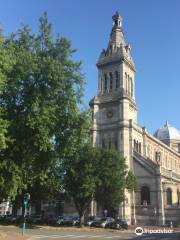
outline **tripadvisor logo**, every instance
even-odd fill
[[[146,234],[150,234],[157,233],[155,234],[160,233],[172,233],[173,231],[173,229],[159,228],[161,229],[152,229],[144,228],[144,229],[141,227],[137,227],[135,230],[135,234],[139,236],[143,234],[143,233]]]
[[[139,236],[143,234],[143,232],[144,232],[142,227],[136,227],[135,232],[135,234]]]

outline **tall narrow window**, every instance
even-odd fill
[[[133,90],[134,92],[133,82],[132,78],[130,78],[131,84],[131,97],[133,97]]]
[[[100,89],[101,87],[101,92],[103,92],[103,78],[101,78]]]
[[[149,205],[150,203],[150,192],[149,187],[145,186],[141,187],[141,205]]]
[[[116,85],[116,89],[120,88],[119,87],[119,76],[118,71],[115,71],[115,77]]]
[[[141,143],[139,143],[139,152],[141,155]]]
[[[128,94],[131,95],[131,81],[129,75],[128,76]]]
[[[167,205],[172,205],[172,191],[169,187],[166,192],[167,198]]]
[[[180,154],[180,143],[178,143],[178,151]]]
[[[139,143],[140,142],[136,141],[136,151],[139,152]]]
[[[127,73],[125,73],[125,91],[128,92],[128,84]]]
[[[108,91],[107,90],[107,76],[108,75],[104,74],[104,92]]]
[[[136,140],[134,138],[134,151],[136,151]]]
[[[178,188],[177,190],[177,204],[179,207],[180,203],[180,193]]]
[[[109,75],[110,77],[110,91],[112,91],[113,87],[113,75],[111,71]]]

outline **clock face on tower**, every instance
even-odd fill
[[[107,118],[112,118],[113,116],[113,110],[111,109],[112,110],[108,110],[106,113]]]

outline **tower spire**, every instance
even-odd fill
[[[109,45],[115,45],[116,47],[120,47],[120,45],[125,45],[124,36],[122,29],[122,18],[119,13],[118,10],[112,17],[113,22],[112,23],[112,28],[110,36],[110,40]]]
[[[112,18],[113,20],[113,27],[116,27],[121,28],[122,24],[122,18],[117,10],[116,12],[113,16]]]

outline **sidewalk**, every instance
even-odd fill
[[[13,232],[0,232],[0,240],[29,240],[32,238],[29,236],[25,235],[24,237],[19,233],[20,234]]]

